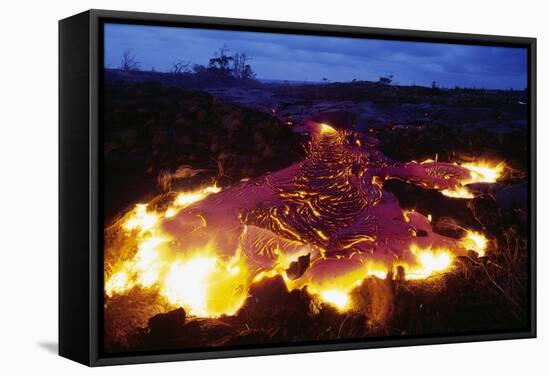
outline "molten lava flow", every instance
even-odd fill
[[[109,296],[116,294],[120,294],[126,292],[131,287],[133,287],[128,279],[128,275],[126,271],[121,270],[114,273],[111,276],[105,284],[105,293]]]
[[[335,134],[337,133],[335,129],[329,125],[325,123],[322,123],[320,124],[321,134]]]
[[[469,191],[467,187],[461,186],[457,186],[457,187],[449,189],[445,189],[441,191],[442,194],[449,197],[456,198],[470,199],[475,197],[475,195]]]
[[[505,162],[494,163],[483,161],[473,163],[466,163],[459,165],[469,171],[469,177],[460,181],[460,185],[450,188],[442,190],[441,193],[449,197],[469,199],[476,197],[465,185],[476,183],[495,183],[501,177],[505,167]]]
[[[173,304],[189,307],[198,315],[207,315],[207,309],[208,277],[213,273],[216,266],[217,261],[214,257],[198,256],[186,262],[177,261],[172,264],[164,282],[165,286],[161,293]]]
[[[248,285],[249,276],[246,265],[240,258],[239,253],[226,262],[217,256],[214,244],[207,244],[199,250],[186,250],[180,253],[172,252],[171,237],[161,229],[161,213],[149,210],[147,204],[139,204],[123,218],[120,226],[124,231],[129,240],[135,239],[135,255],[129,259],[119,262],[114,267],[106,269],[105,281],[105,294],[110,297],[116,294],[123,294],[136,286],[147,289],[154,288],[172,305],[185,307],[189,314],[207,317],[215,317],[224,314],[233,314],[242,304],[246,296],[246,290],[242,287]],[[164,211],[164,218],[171,218],[184,208],[222,190],[214,185],[197,190],[178,194],[170,207]]]
[[[112,246],[106,248],[105,271],[105,293],[107,297],[125,294],[135,287],[157,294],[171,307],[183,307],[190,316],[213,317],[235,314],[244,303],[251,285],[266,277],[281,275],[289,290],[304,288],[320,300],[342,311],[356,309],[352,292],[368,278],[378,279],[403,278],[410,280],[433,278],[452,269],[454,259],[472,250],[483,256],[489,243],[483,234],[467,230],[464,239],[453,239],[435,233],[432,228],[431,217],[402,209],[396,197],[383,189],[384,180],[393,177],[401,178],[424,187],[441,190],[444,194],[465,198],[474,197],[465,185],[477,182],[496,182],[502,173],[505,165],[482,162],[459,165],[430,161],[401,164],[394,163],[382,155],[375,140],[352,131],[343,131],[326,124],[313,123],[307,158],[286,168],[254,179],[246,179],[223,191],[215,185],[177,194],[168,205],[138,204],[113,227],[117,230]]]
[[[192,315],[207,317],[216,317],[226,313],[230,315],[238,310],[246,297],[246,293],[241,287],[247,283],[248,275],[244,269],[245,265],[240,265],[236,262],[225,263],[214,256],[203,252],[199,252],[187,260],[173,262],[162,284],[161,293],[173,306],[182,306]]]
[[[123,293],[136,285],[145,287],[149,287],[157,281],[162,260],[159,259],[158,248],[168,239],[157,235],[157,228],[159,217],[158,213],[147,210],[147,205],[143,204],[138,204],[129,214],[124,217],[121,226],[126,233],[135,236],[136,243],[135,247],[136,251],[132,259],[120,262],[113,268],[112,273],[106,280],[105,285],[105,292],[109,297],[116,293]]]
[[[344,291],[335,289],[329,290],[324,290],[320,292],[320,297],[323,301],[328,303],[334,306],[340,310],[345,311],[349,306],[350,302],[350,298],[348,293]]]
[[[178,194],[174,202],[175,206],[182,208],[186,207],[205,198],[210,194],[215,193],[219,193],[222,189],[214,185],[210,186],[204,188],[197,191],[187,192],[183,192]]]
[[[465,184],[476,183],[481,182],[492,183],[496,182],[501,176],[504,170],[505,166],[504,161],[496,164],[484,161],[473,163],[469,163],[461,164],[461,166],[470,170],[472,178],[470,182]]]
[[[169,218],[174,217],[177,213],[176,209],[172,208],[168,208],[165,212],[164,216],[166,217],[164,218]]]
[[[466,237],[462,239],[462,243],[465,248],[473,250],[481,257],[485,255],[486,250],[488,241],[484,235],[480,233],[468,230]]]
[[[150,237],[139,244],[137,253],[133,260],[134,262],[132,267],[133,271],[138,274],[137,281],[138,284],[144,287],[149,287],[157,281],[159,276],[159,270],[161,266],[162,260],[160,260],[160,256],[157,248],[166,241],[164,238],[158,237]]]
[[[123,228],[127,231],[131,231],[136,229],[140,231],[140,232],[149,230],[157,223],[158,217],[157,213],[152,213],[147,211],[147,204],[137,204],[134,210],[134,214],[124,223]]]
[[[411,252],[416,256],[416,265],[399,264],[405,267],[406,270],[405,279],[424,279],[432,276],[435,274],[447,271],[451,266],[455,255],[450,250],[444,249],[432,249],[431,247],[424,249],[413,245],[411,248]]]
[[[371,277],[381,279],[387,278],[388,274],[388,270],[386,266],[372,261],[362,262],[352,262],[346,267],[344,264],[340,270],[330,270],[333,269],[338,269],[338,263],[346,264],[346,260],[329,260],[327,266],[322,260],[312,265],[313,274],[318,276],[322,274],[323,278],[304,278],[295,282],[291,281],[286,283],[293,288],[299,288],[306,287],[309,293],[316,296],[322,301],[337,308],[338,310],[343,312],[354,308],[350,293],[356,288],[366,279]],[[331,262],[336,265],[330,265]],[[320,273],[316,271],[320,269]]]

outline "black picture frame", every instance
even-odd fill
[[[527,338],[536,338],[536,39],[532,38],[452,33],[282,22],[100,10],[90,10],[59,21],[59,355],[90,366],[265,355],[452,343]],[[100,153],[102,122],[100,114],[102,102],[101,94],[103,68],[102,25],[106,22],[155,25],[165,25],[282,33],[372,38],[408,41],[422,41],[460,44],[523,47],[528,49],[529,161],[529,275],[529,301],[530,317],[528,327],[520,331],[475,333],[407,338],[386,338],[326,343],[290,344],[276,347],[266,346],[214,349],[189,352],[172,352],[140,354],[104,354],[101,349],[103,304],[103,264],[102,253],[103,221],[101,200],[102,160]]]

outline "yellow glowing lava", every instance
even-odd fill
[[[179,194],[174,202],[175,205],[184,207],[192,204],[201,200],[206,196],[204,193],[200,192],[193,192],[191,193],[181,193]]]
[[[350,293],[366,279],[370,277],[374,277],[380,279],[386,279],[389,271],[385,265],[372,261],[368,261],[358,265],[357,268],[352,268],[345,273],[322,281],[306,281],[304,282],[307,287],[308,292],[317,296],[320,300],[336,307],[341,311],[346,311],[352,308],[352,303]],[[304,284],[293,285],[291,281],[287,281],[287,285],[289,285],[293,288],[302,288]]]
[[[218,186],[212,185],[193,191],[178,194],[172,205],[162,213],[150,210],[146,204],[139,204],[123,218],[121,225],[129,237],[135,236],[135,254],[130,258],[106,269],[104,290],[106,295],[122,294],[136,286],[143,288],[157,288],[170,304],[187,306],[189,313],[204,316],[216,316],[233,313],[238,309],[244,300],[242,293],[248,275],[245,265],[240,265],[238,256],[227,262],[223,262],[214,257],[215,253],[210,245],[206,246],[203,253],[195,252],[195,258],[183,260],[180,253],[175,254],[169,251],[169,237],[163,233],[160,224],[162,217],[169,218],[174,216],[183,208],[221,191]]]
[[[120,264],[115,272],[106,280],[105,287],[105,293],[110,296],[123,293],[130,289],[136,285],[147,288],[150,287],[158,281],[164,262],[159,253],[159,248],[167,239],[156,236],[149,236],[140,239],[137,246],[137,251],[133,258]]]
[[[404,265],[406,272],[405,278],[410,280],[417,279],[424,279],[434,275],[434,274],[446,271],[451,267],[454,258],[453,253],[446,249],[432,249],[430,248],[424,249],[413,245],[411,248],[411,252],[415,255],[417,264],[412,266]]]
[[[216,266],[216,258],[204,257],[199,256],[186,262],[176,262],[172,264],[164,282],[165,286],[162,293],[172,305],[180,305],[191,309],[195,315],[208,315],[207,306],[208,280],[209,275],[213,272]]]
[[[496,164],[490,162],[484,161],[478,161],[480,162],[460,164],[462,165],[460,166],[470,170],[471,178],[471,181],[465,184],[485,182],[488,183],[493,183],[497,181],[501,176],[505,166],[504,161]]]
[[[149,287],[156,283],[159,277],[160,269],[163,263],[158,252],[158,248],[169,239],[156,235],[159,216],[158,212],[148,211],[146,204],[137,204],[135,208],[124,217],[121,227],[126,231],[129,237],[135,231],[137,230],[135,254],[131,259],[119,263],[111,270],[111,274],[105,276],[105,293],[109,296],[126,292],[136,285],[144,287]]]
[[[222,189],[215,184],[214,185],[208,186],[192,191],[184,192],[180,192],[176,197],[172,204],[172,206],[167,209],[164,214],[164,218],[169,218],[173,217],[182,209],[198,202],[204,199],[212,194],[219,193]]]
[[[175,209],[173,208],[168,208],[165,212],[165,216],[166,218],[170,218],[176,215],[177,213]]]
[[[324,290],[319,293],[320,297],[323,301],[328,303],[334,306],[338,309],[342,311],[346,310],[350,303],[350,298],[347,292],[340,290],[334,289],[329,290]]]
[[[105,284],[105,294],[110,297],[116,294],[122,294],[136,286],[143,288],[155,288],[161,296],[165,298],[170,305],[177,307],[181,306],[185,308],[188,314],[203,317],[217,317],[224,314],[233,315],[241,306],[246,298],[247,288],[250,283],[249,273],[245,263],[240,258],[238,254],[228,261],[223,261],[217,257],[213,246],[207,245],[202,251],[190,251],[191,256],[187,253],[178,254],[166,253],[161,253],[160,248],[166,239],[158,237],[149,237],[138,245],[138,251],[133,258],[121,264],[118,270],[109,277]]]
[[[460,166],[469,170],[470,174],[468,178],[461,181],[459,186],[449,189],[442,190],[441,193],[449,197],[468,199],[474,198],[475,196],[465,185],[476,183],[494,183],[501,177],[505,167],[505,162],[494,163],[485,161],[479,161],[477,162],[460,164]]]
[[[292,253],[276,250],[277,259],[272,269],[253,272],[246,260],[241,258],[239,248],[230,260],[220,256],[215,244],[208,244],[190,249],[175,243],[162,229],[161,223],[175,216],[186,207],[202,200],[210,195],[220,192],[221,188],[214,185],[192,191],[179,193],[168,207],[154,209],[140,203],[122,219],[120,225],[126,235],[133,240],[131,257],[106,268],[104,291],[108,297],[118,294],[123,294],[135,287],[149,289],[165,299],[167,304],[176,307],[184,307],[189,315],[204,317],[216,317],[235,314],[245,302],[250,285],[266,277],[282,276],[289,290],[306,287],[308,291],[319,299],[343,312],[353,308],[352,291],[367,278],[387,279],[394,275],[388,271],[399,265],[405,267],[405,278],[411,280],[424,279],[450,270],[454,259],[453,251],[446,249],[434,249],[411,246],[414,262],[386,265],[374,261],[362,261],[345,273],[319,281],[288,277],[285,270],[300,257],[312,252],[306,245]],[[501,175],[503,164],[493,165],[494,171],[488,163],[466,167],[471,171],[471,179],[464,183],[495,180]],[[487,246],[487,240],[482,234],[468,230],[466,235],[461,241],[461,246],[466,249],[472,249],[482,256]],[[460,186],[456,188],[460,195],[455,197],[473,197],[466,187]],[[332,133],[337,131],[328,125],[321,124],[321,133]],[[315,230],[321,240],[329,239],[328,233],[319,230]],[[410,223],[410,212],[402,211],[405,221]],[[307,191],[296,191],[300,197],[307,197]],[[285,224],[277,222],[283,229]],[[311,206],[312,212],[317,210]]]
[[[336,131],[334,128],[329,125],[325,123],[320,123],[320,126],[321,134],[329,134],[336,133]]]
[[[442,194],[449,197],[456,198],[470,199],[475,197],[475,195],[469,191],[466,187],[462,186],[458,186],[452,189],[446,189],[441,191]]]
[[[146,231],[152,228],[156,225],[158,219],[158,215],[156,213],[148,212],[146,204],[137,204],[135,208],[132,213],[131,217],[123,224],[123,228],[127,231],[137,230],[142,231]]]
[[[119,271],[114,273],[105,284],[105,291],[108,296],[111,296],[116,293],[122,293],[129,289],[129,284],[130,282],[128,278],[128,274],[124,271]]]
[[[158,281],[162,261],[160,260],[160,256],[158,252],[158,247],[167,240],[160,237],[150,237],[139,244],[138,251],[134,257],[133,261],[132,270],[138,274],[137,279],[138,284],[144,287],[149,287]]]
[[[209,186],[208,186],[202,189],[203,192],[209,194],[217,193],[221,192],[221,188],[214,184],[215,185]]]
[[[215,185],[211,186],[208,186],[204,188],[194,191],[188,192],[183,192],[178,194],[174,202],[174,205],[180,207],[185,207],[195,203],[202,200],[211,194],[220,192],[222,188],[220,188]]]
[[[277,260],[276,260],[274,269],[281,271],[281,272],[285,270],[290,266],[292,262],[298,261],[299,257],[308,255],[312,251],[308,248],[304,247],[294,251],[284,252],[277,248],[275,251],[277,255]]]
[[[384,279],[387,277],[388,271],[386,267],[382,265],[379,265],[372,263],[367,267],[367,276],[373,276],[379,279]]]
[[[320,230],[316,229],[315,231],[319,236],[322,240],[328,240],[328,238],[325,233],[324,233]]]
[[[199,253],[188,260],[177,261],[172,264],[164,279],[161,293],[171,305],[184,307],[189,314],[204,317],[217,317],[224,314],[233,315],[242,305],[246,297],[246,286],[248,282],[248,273],[244,264],[240,265],[235,261],[225,263],[210,253],[203,254]]]
[[[488,241],[484,235],[480,233],[468,230],[466,237],[462,239],[462,244],[464,248],[474,250],[481,257],[485,255],[485,253]]]

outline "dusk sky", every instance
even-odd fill
[[[416,84],[429,87],[434,80],[442,87],[466,87],[508,89],[524,89],[527,85],[527,49],[517,48],[492,47],[350,38],[198,29],[176,27],[105,24],[105,67],[110,68],[119,68],[123,51],[132,49],[143,70],[169,71],[175,59],[206,65],[215,51],[225,44],[229,49],[229,53],[243,52],[252,57],[251,65],[259,79],[319,82],[324,76],[332,82],[340,81],[363,80],[377,81],[380,76],[393,74],[395,83],[402,85]]]

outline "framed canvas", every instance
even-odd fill
[[[96,10],[90,10],[59,22],[60,203],[59,292],[59,354],[89,366],[523,338],[536,337],[535,169],[536,91],[536,39],[525,38]]]

